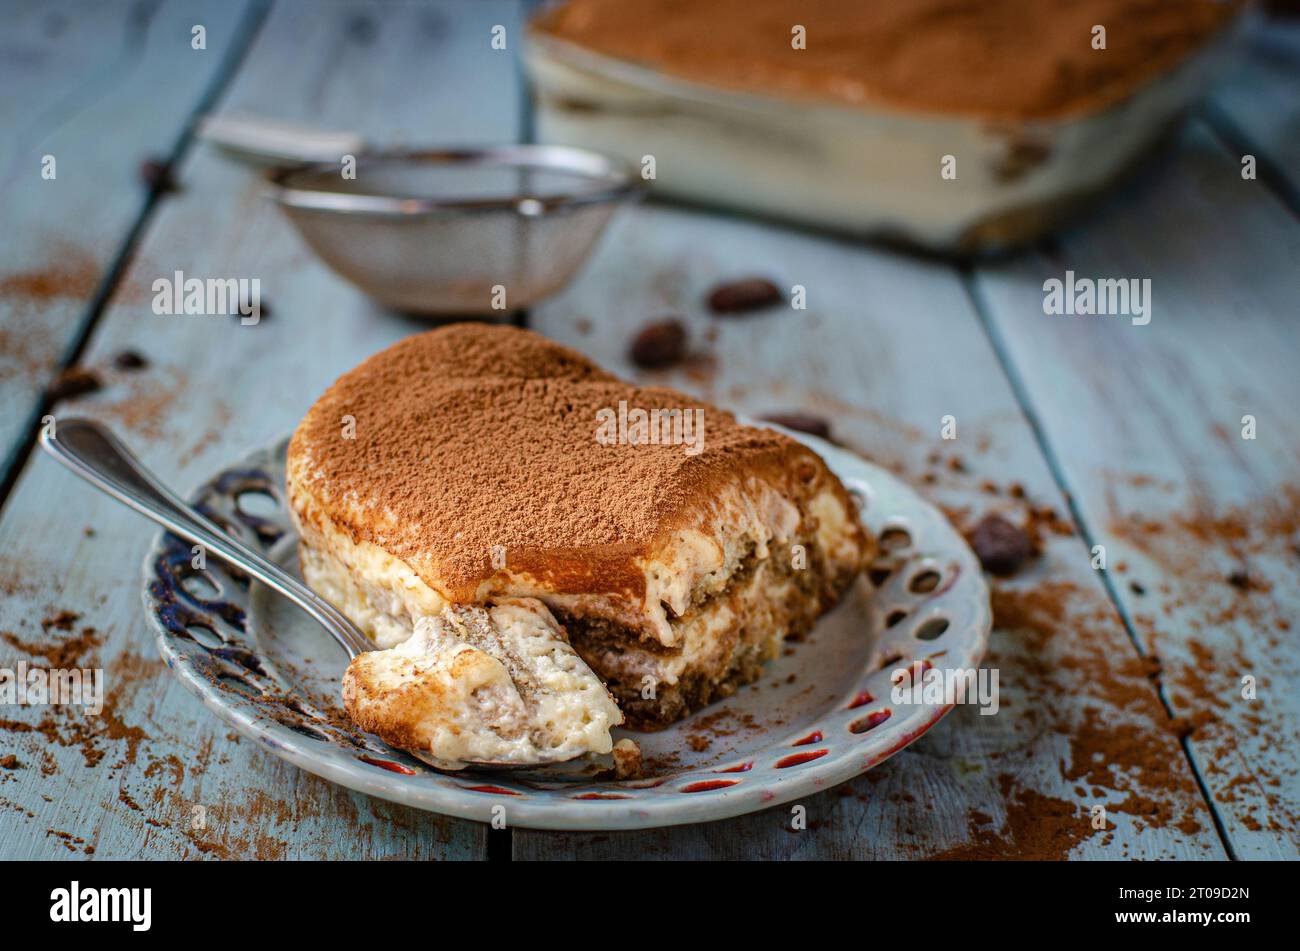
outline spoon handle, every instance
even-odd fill
[[[269,560],[255,552],[176,496],[152,475],[106,427],[88,419],[68,419],[45,426],[40,434],[40,446],[60,463],[102,491],[179,536],[200,545],[290,599],[324,626],[351,658],[375,646],[335,607]]]
[[[326,129],[312,125],[252,115],[222,114],[204,116],[198,130],[200,136],[245,160],[260,164],[339,162],[345,154],[357,155],[367,150],[367,142],[357,133]]]

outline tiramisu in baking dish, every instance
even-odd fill
[[[743,0],[572,0],[541,11],[531,26],[527,59],[537,101],[537,130],[542,141],[587,146],[640,164],[654,157],[653,189],[674,196],[952,251],[995,248],[1033,237],[1116,179],[1153,145],[1205,87],[1241,3],[1228,0]]]
[[[349,671],[344,700],[359,723],[396,743],[445,761],[554,759],[610,749],[608,730],[622,715],[634,728],[660,728],[754,680],[787,638],[799,638],[846,591],[874,550],[845,488],[812,449],[775,431],[743,425],[730,414],[667,388],[633,386],[603,371],[578,353],[516,328],[463,324],[413,336],[372,357],[338,380],[311,409],[290,441],[287,469],[288,495],[299,534],[302,569],[307,582],[337,605],[389,655],[361,655]],[[484,729],[496,735],[468,753],[456,737]],[[416,682],[434,685],[431,699],[413,701]],[[598,676],[619,707],[592,687]]]

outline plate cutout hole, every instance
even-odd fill
[[[894,609],[886,616],[886,628],[892,628],[907,617],[909,612],[903,609]]]
[[[949,627],[949,623],[947,619],[943,617],[932,617],[926,621],[916,630],[915,635],[918,639],[925,641],[931,641],[936,639],[942,635]]]
[[[721,789],[735,785],[740,781],[736,780],[716,779],[718,780],[707,780],[691,783],[681,788],[679,791],[685,793],[702,792]]]
[[[363,755],[358,757],[359,760],[368,764],[385,770],[403,775],[416,775],[416,770],[402,764],[392,761]]]
[[[226,673],[222,673],[217,676],[218,682],[224,689],[228,689],[247,698],[256,699],[260,696],[260,692],[251,684],[241,677]]]
[[[875,670],[883,670],[892,667],[902,660],[904,655],[900,650],[895,649],[891,651],[883,657],[877,666]]]
[[[236,507],[242,514],[259,518],[268,518],[274,515],[279,509],[279,504],[275,497],[268,491],[263,489],[250,489],[239,493],[236,497]]]
[[[895,552],[909,548],[913,542],[909,532],[901,526],[891,526],[884,529],[880,535],[878,540],[881,550]]]
[[[917,594],[927,594],[933,592],[939,585],[941,578],[939,572],[933,569],[925,569],[911,578],[908,587],[911,592]]]
[[[849,729],[852,734],[861,734],[870,731],[890,718],[892,714],[888,708],[872,712],[850,724]]]
[[[848,705],[848,709],[855,709],[870,703],[874,701],[874,697],[867,691],[860,691]]]
[[[277,721],[288,729],[302,736],[326,743],[331,743],[332,739],[329,734],[306,723],[296,722],[287,717],[276,717]]]
[[[209,600],[221,594],[220,589],[216,583],[205,570],[191,569],[182,576],[180,582],[181,588],[192,597],[202,601]]]
[[[753,767],[753,761],[751,760],[729,767],[715,770],[715,772],[722,773],[740,773],[750,771]]]
[[[910,666],[896,669],[891,676],[891,682],[894,686],[913,685],[917,683],[919,678],[933,666],[929,660],[916,660]]]
[[[779,769],[785,769],[804,764],[820,758],[828,754],[829,750],[825,749],[795,753],[779,760],[775,763],[774,768]]]
[[[216,649],[225,646],[223,639],[209,626],[194,624],[186,627],[187,633],[197,642],[204,647],[210,649]]]

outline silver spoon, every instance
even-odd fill
[[[43,449],[70,470],[104,492],[177,535],[198,544],[288,598],[319,622],[347,653],[350,659],[377,647],[336,608],[294,577],[239,541],[163,486],[105,426],[85,418],[57,421],[43,428],[39,440]]]
[[[44,426],[38,439],[43,449],[66,467],[97,488],[179,536],[196,543],[254,577],[299,606],[322,625],[351,658],[378,648],[337,609],[293,576],[242,543],[169,490],[141,464],[107,428],[89,419],[73,418]],[[466,764],[476,768],[514,770],[546,765],[547,760],[532,764],[515,764],[475,760]],[[416,758],[425,759],[419,751],[410,751]]]

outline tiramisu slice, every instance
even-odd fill
[[[450,605],[440,615],[416,620],[413,634],[395,648],[361,654],[350,664],[343,681],[343,700],[350,717],[364,729],[438,767],[456,770],[469,763],[532,764],[567,760],[585,753],[610,753],[613,743],[609,730],[624,719],[603,685],[570,647],[564,633],[545,606],[534,598],[507,599],[490,607]]]
[[[512,327],[460,324],[405,339],[341,377],[311,409],[293,437],[288,458],[288,494],[301,539],[304,577],[385,648],[405,641],[422,617],[437,618],[448,605],[498,605],[506,598],[539,598],[558,618],[578,654],[606,682],[632,726],[658,728],[755,679],[786,637],[800,637],[852,582],[872,550],[850,496],[813,450],[774,431],[741,425],[732,415],[666,388],[632,386],[606,373],[576,352]]]

